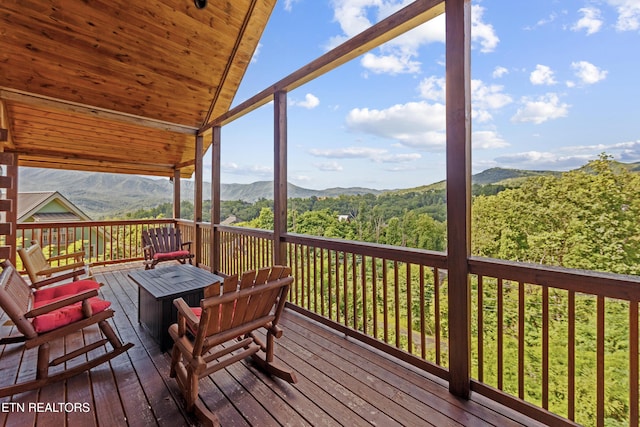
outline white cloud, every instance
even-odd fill
[[[540,124],[546,121],[567,116],[570,105],[561,102],[557,94],[552,93],[547,94],[536,99],[532,99],[528,97],[523,97],[521,101],[523,106],[517,110],[516,114],[510,119],[514,122],[530,122],[536,124]]]
[[[480,44],[481,48],[480,51],[485,53],[494,51],[499,42],[499,39],[496,34],[492,25],[486,23],[482,20],[485,9],[479,5],[473,3],[471,16],[472,20],[471,24],[472,42],[476,42]]]
[[[362,66],[373,72],[394,74],[405,73],[420,73],[420,63],[416,60],[420,47],[434,42],[445,43],[445,18],[443,14],[426,23],[386,43],[377,50],[366,54],[361,61]],[[340,26],[343,33],[330,38],[326,46],[327,50],[331,49],[363,31],[410,3],[406,0],[334,0],[332,4],[334,9],[334,19]],[[472,5],[472,42],[480,47],[480,52],[490,52],[496,49],[499,40],[492,25],[483,21],[484,8],[478,5]]]
[[[608,72],[600,69],[594,65],[586,61],[581,61],[577,62],[573,62],[571,65],[574,70],[575,70],[575,74],[580,80],[583,84],[593,84],[605,79]]]
[[[283,6],[286,11],[291,12],[292,10],[293,4],[298,2],[301,0],[285,0]]]
[[[507,74],[509,72],[507,68],[501,66],[497,66],[494,70],[492,74],[492,77],[495,78],[500,78]]]
[[[471,80],[471,94],[473,113],[474,119],[479,122],[485,122],[492,119],[491,111],[498,110],[513,102],[512,98],[508,95],[503,93],[504,87],[500,85],[488,85],[479,80]],[[439,78],[434,76],[430,76],[422,80],[418,87],[421,97],[427,100],[441,103],[445,103],[445,89],[446,83],[444,78]]]
[[[421,97],[427,100],[444,103],[445,101],[445,92],[446,82],[444,78],[440,78],[435,76],[431,76],[422,80],[419,84],[418,88]]]
[[[583,16],[570,28],[574,31],[586,30],[587,36],[598,32],[602,26],[603,22],[601,18],[601,12],[599,9],[592,7],[586,7],[579,9],[579,13]]]
[[[406,146],[417,147],[427,150],[440,150],[444,147],[445,137],[444,133],[445,127],[445,105],[438,103],[432,104],[422,101],[396,105],[382,110],[363,108],[357,108],[350,111],[346,119],[347,127],[352,130],[395,140]]]
[[[305,100],[303,101],[296,101],[294,100],[290,101],[291,105],[302,107],[308,109],[312,109],[318,106],[320,103],[319,99],[314,95],[308,92],[305,96]]]
[[[338,172],[343,170],[343,167],[338,163],[334,161],[335,162],[318,163],[313,165],[317,168],[322,171]]]
[[[269,166],[259,165],[239,165],[233,162],[228,162],[221,165],[222,172],[232,174],[244,176],[256,176],[269,179],[273,179],[273,168]]]
[[[537,85],[553,85],[557,83],[554,78],[554,73],[550,67],[540,64],[536,64],[536,68],[530,75],[530,80],[532,84]]]
[[[640,161],[640,140],[610,144],[601,144],[581,146],[571,146],[563,147],[554,152],[529,151],[505,155],[496,158],[491,165],[499,165],[505,167],[510,167],[524,169],[531,169],[568,170],[583,166],[588,161],[596,159],[601,153],[605,152],[613,156],[616,160],[624,162],[636,162]]]
[[[540,27],[544,26],[553,22],[558,18],[558,14],[556,12],[552,12],[547,18],[540,19],[534,26],[528,26],[523,29],[528,30],[532,30],[536,28],[536,27]]]
[[[363,67],[377,74],[390,74],[392,75],[404,73],[417,73],[420,69],[420,62],[412,61],[410,56],[388,55],[376,55],[369,52],[363,56],[361,63]]]
[[[418,153],[391,154],[388,150],[384,149],[368,147],[346,147],[348,148],[330,149],[312,149],[308,152],[314,156],[318,157],[344,159],[367,159],[379,163],[399,163],[410,162],[421,158],[422,156]],[[338,165],[334,161],[332,164]],[[342,170],[341,166],[339,170]]]
[[[505,141],[496,131],[474,131],[472,134],[472,145],[474,149],[486,149],[503,148],[511,145],[506,141]]]
[[[513,102],[513,99],[508,95],[503,92],[504,86],[492,84],[488,85],[484,84],[481,80],[471,80],[471,93],[473,113],[474,119],[479,122],[486,122],[492,119],[490,111],[495,111],[500,109]]]
[[[258,43],[254,52],[251,58],[250,62],[253,63],[257,62],[259,54],[263,45],[262,43]]]
[[[640,2],[637,0],[607,0],[607,2],[610,6],[615,7],[618,14],[618,18],[616,24],[616,29],[619,31],[635,31],[640,29]]]
[[[500,156],[495,159],[496,163],[504,167],[508,167],[522,169],[542,170],[546,169],[553,170],[567,170],[579,167],[583,165],[590,160],[596,157],[592,155],[566,154],[550,152],[528,151]]]

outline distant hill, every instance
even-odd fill
[[[472,176],[472,184],[484,185],[495,184],[509,186],[515,186],[520,185],[520,182],[530,177],[546,175],[560,175],[562,172],[552,171],[537,171],[501,168],[495,167],[486,170]],[[419,192],[438,190],[444,190],[447,181],[443,180],[432,184],[407,189],[397,190],[398,193]]]
[[[70,200],[92,218],[97,219],[108,217],[116,217],[124,213],[140,209],[148,209],[173,200],[173,183],[166,179],[154,179],[131,175],[109,174],[34,168],[19,168],[19,191],[58,191]],[[241,200],[252,203],[262,198],[273,199],[273,181],[263,181],[250,184],[221,184],[221,200]],[[352,188],[333,188],[322,190],[305,189],[288,183],[288,195],[293,198],[326,197],[335,197],[340,195],[381,194],[381,190],[356,187]],[[181,194],[183,200],[193,200],[194,182],[187,180],[181,180]],[[203,185],[204,198],[208,200],[211,193],[211,185],[206,181]]]
[[[91,217],[97,219],[118,217],[125,213],[141,209],[149,209],[173,200],[173,183],[166,179],[154,179],[131,175],[125,175],[32,168],[19,168],[19,191],[59,191]],[[348,195],[419,192],[445,189],[445,180],[436,183],[408,189],[390,190],[378,190],[358,187],[317,190],[307,189],[288,183],[288,194],[290,198],[333,197]],[[472,183],[481,185],[498,184],[509,186],[518,186],[526,178],[544,175],[561,175],[559,171],[538,171],[498,168],[491,168],[472,176]],[[250,184],[221,184],[221,200],[240,200],[252,203],[262,198],[273,199],[273,181],[261,181]],[[183,200],[193,200],[194,182],[187,180],[181,180],[181,192]],[[640,162],[628,164],[618,163],[621,167],[640,174]],[[205,182],[203,186],[204,198],[208,200],[211,193],[210,183]]]

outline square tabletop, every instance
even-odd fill
[[[180,295],[193,290],[205,287],[216,282],[223,283],[224,277],[209,272],[205,270],[189,264],[179,264],[148,270],[142,270],[129,273],[128,276],[136,283],[143,288],[156,299],[164,299]]]

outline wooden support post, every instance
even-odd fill
[[[2,153],[0,163],[4,164],[6,169],[6,179],[4,181],[9,184],[6,189],[6,199],[10,201],[11,207],[9,210],[3,213],[3,222],[10,224],[8,234],[4,236],[4,245],[8,253],[4,253],[0,257],[7,259],[14,265],[16,265],[17,249],[17,214],[18,208],[17,204],[18,194],[18,155],[14,153]]]
[[[173,202],[173,219],[179,219],[181,215],[181,210],[180,206],[181,200],[181,183],[180,170],[175,168],[173,179],[173,191],[174,195]]]
[[[282,238],[287,232],[287,95],[286,91],[279,91],[274,94],[274,240],[273,257],[274,264],[281,265],[287,265],[286,254],[286,245],[282,242]]]
[[[447,0],[445,5],[446,23],[446,119],[447,141],[446,151],[447,159],[447,191],[448,257],[449,350],[450,392],[465,399],[470,395],[471,346],[470,331],[471,312],[468,259],[470,255],[471,187],[471,135],[470,66],[471,16],[471,0]]]
[[[212,154],[211,196],[211,219],[212,229],[210,257],[210,263],[212,272],[219,272],[220,268],[220,258],[219,254],[220,248],[220,241],[218,225],[220,224],[221,200],[221,185],[220,181],[221,177],[221,126],[215,126],[212,130],[212,142],[211,146]]]
[[[202,221],[203,193],[203,136],[199,135],[196,137],[195,158],[195,179],[194,202],[194,226],[195,234],[194,239],[195,251],[195,265],[197,266],[201,263],[202,249],[202,238],[200,230],[200,225]]]

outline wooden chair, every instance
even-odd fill
[[[182,242],[180,229],[171,227],[163,227],[159,228],[152,228],[142,231],[142,243],[145,259],[145,269],[153,269],[158,262],[175,260],[184,264],[187,260],[191,264],[194,256],[191,252],[191,242]]]
[[[50,383],[66,379],[99,365],[128,350],[133,344],[122,344],[106,320],[113,316],[113,310],[109,309],[110,303],[97,297],[100,284],[92,280],[81,280],[34,291],[18,273],[13,265],[8,261],[4,261],[1,265],[3,269],[0,275],[0,306],[10,318],[21,335],[7,337],[0,339],[0,344],[23,343],[25,351],[37,347],[37,361],[35,379],[29,380],[0,388],[0,398],[38,388]],[[65,354],[50,361],[50,344],[56,340],[63,340],[70,334],[97,324],[104,338],[72,351],[66,350]],[[114,348],[102,355],[75,366],[50,375],[49,368],[58,365],[104,346],[108,342]],[[59,348],[67,348],[64,344]]]
[[[75,281],[81,276],[86,274],[89,279],[91,276],[89,265],[85,263],[84,259],[85,251],[80,251],[69,254],[55,256],[46,258],[42,249],[37,240],[32,240],[29,248],[22,248],[18,249],[18,253],[31,282],[35,286],[40,287],[64,280],[71,279]],[[66,264],[54,266],[52,262],[66,261]]]
[[[297,380],[294,373],[274,363],[274,338],[280,338],[283,332],[278,323],[293,279],[290,275],[291,269],[287,267],[276,266],[244,273],[238,283],[238,275],[225,278],[222,290],[218,282],[205,289],[205,298],[201,300],[200,307],[191,308],[180,298],[173,300],[178,310],[178,321],[169,327],[169,332],[174,341],[171,364],[170,376],[176,379],[185,397],[187,411],[196,413],[203,423],[210,426],[219,426],[218,418],[205,407],[198,397],[198,384],[200,379],[251,355],[256,364],[266,372],[294,384]],[[266,343],[254,332],[261,327],[266,328]],[[265,355],[260,357],[259,351]]]

